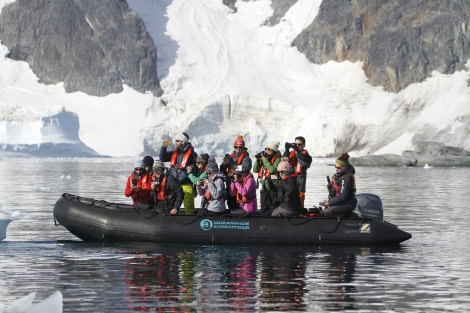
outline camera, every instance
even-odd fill
[[[262,152],[258,152],[255,156],[255,158],[260,159],[263,155],[265,158],[269,156],[268,155],[265,151],[260,151]]]
[[[297,144],[295,143],[290,143],[286,142],[285,144],[285,148],[287,149],[291,148],[296,150],[297,148]]]
[[[132,178],[132,184],[133,186],[137,186],[137,178]]]

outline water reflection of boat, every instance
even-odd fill
[[[354,244],[397,244],[411,238],[410,234],[401,230],[394,225],[382,220],[383,216],[382,208],[374,208],[368,211],[378,211],[376,215],[367,215],[368,204],[377,202],[367,200],[373,195],[359,199],[365,208],[363,217],[356,216],[342,219],[319,217],[305,217],[293,218],[249,216],[251,217],[233,216],[208,217],[193,215],[156,215],[151,211],[136,210],[132,205],[114,203],[71,195],[64,194],[56,203],[53,210],[55,221],[80,239],[87,241],[137,241],[212,244]]]
[[[313,302],[317,311],[327,311],[356,310],[357,282],[356,271],[357,259],[374,258],[381,260],[388,260],[384,255],[398,253],[402,247],[396,246],[374,246],[334,245],[301,247],[295,246],[286,246],[281,249],[276,246],[254,246],[182,245],[118,242],[104,244],[120,250],[140,251],[137,256],[125,263],[125,283],[128,287],[126,294],[128,298],[128,311],[152,311],[157,309],[171,311],[194,311],[195,303],[200,310],[204,304],[207,311],[217,311],[213,308],[225,308],[225,311],[238,312],[251,312],[262,306],[265,310],[291,312],[296,311],[311,311]],[[210,298],[213,302],[207,303]]]

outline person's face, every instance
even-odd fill
[[[180,140],[176,140],[175,143],[176,146],[178,147],[183,145],[184,143],[184,142]]]
[[[145,170],[148,174],[149,173],[152,171],[152,166],[147,165],[145,166]]]
[[[235,147],[234,145],[234,150],[237,152],[242,152],[243,150],[243,146],[237,145]]]
[[[280,171],[278,172],[280,177],[283,179],[286,177],[287,173],[287,171]]]
[[[337,163],[335,165],[336,172],[337,172],[343,169],[344,167]]]
[[[202,170],[205,164],[204,162],[196,162],[197,167],[201,170]]]
[[[153,172],[156,177],[160,177],[162,174],[162,170],[160,169],[155,169]]]
[[[268,155],[272,155],[274,152],[271,148],[267,147],[266,146],[265,150]]]
[[[303,141],[297,140],[296,139],[295,143],[297,146],[297,150],[301,150],[304,149],[305,145],[301,142]]]
[[[135,172],[141,174],[142,174],[142,173],[144,170],[144,168],[138,167],[139,168],[135,168]]]

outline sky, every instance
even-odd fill
[[[275,26],[263,26],[272,13],[269,0],[261,0],[252,2],[237,1],[238,12],[234,13],[219,0],[128,0],[129,5],[143,20],[158,50],[157,69],[164,93],[160,99],[149,93],[140,93],[126,86],[123,92],[102,97],[89,96],[81,92],[65,93],[62,83],[55,85],[42,85],[25,62],[14,61],[4,57],[9,50],[0,44],[0,144],[37,144],[71,140],[67,133],[41,135],[41,117],[53,115],[65,109],[78,115],[80,124],[79,139],[100,154],[117,157],[143,155],[145,144],[158,152],[162,139],[173,139],[181,131],[188,131],[197,152],[220,156],[231,151],[233,142],[237,135],[242,134],[251,152],[260,151],[269,141],[292,142],[298,134],[306,138],[308,151],[315,156],[325,156],[334,152],[335,147],[343,141],[361,140],[367,144],[349,153],[353,156],[388,153],[400,154],[405,150],[414,150],[413,138],[418,134],[432,138],[438,131],[456,133],[449,137],[448,144],[470,149],[470,141],[462,130],[466,127],[465,120],[458,118],[470,114],[469,61],[467,70],[445,75],[436,72],[424,82],[411,85],[397,94],[384,91],[382,87],[369,85],[363,71],[361,62],[329,62],[325,64],[312,64],[291,43],[298,34],[313,21],[322,1],[299,0]],[[0,0],[0,8],[12,0]]]

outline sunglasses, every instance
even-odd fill
[[[296,143],[297,146],[302,146],[304,144],[300,143]]]
[[[234,146],[234,149],[241,149],[244,147],[240,146]]]
[[[175,140],[176,143],[180,142],[182,140]]]
[[[141,172],[145,169],[141,168],[135,168],[135,171],[137,172]]]
[[[336,169],[340,169],[344,167],[339,167],[335,166]]]
[[[196,162],[196,164],[204,164],[204,162]]]
[[[288,172],[286,171],[281,171],[278,173],[282,174],[286,174]]]
[[[266,146],[265,151],[272,151],[272,149],[271,149],[267,147]]]

